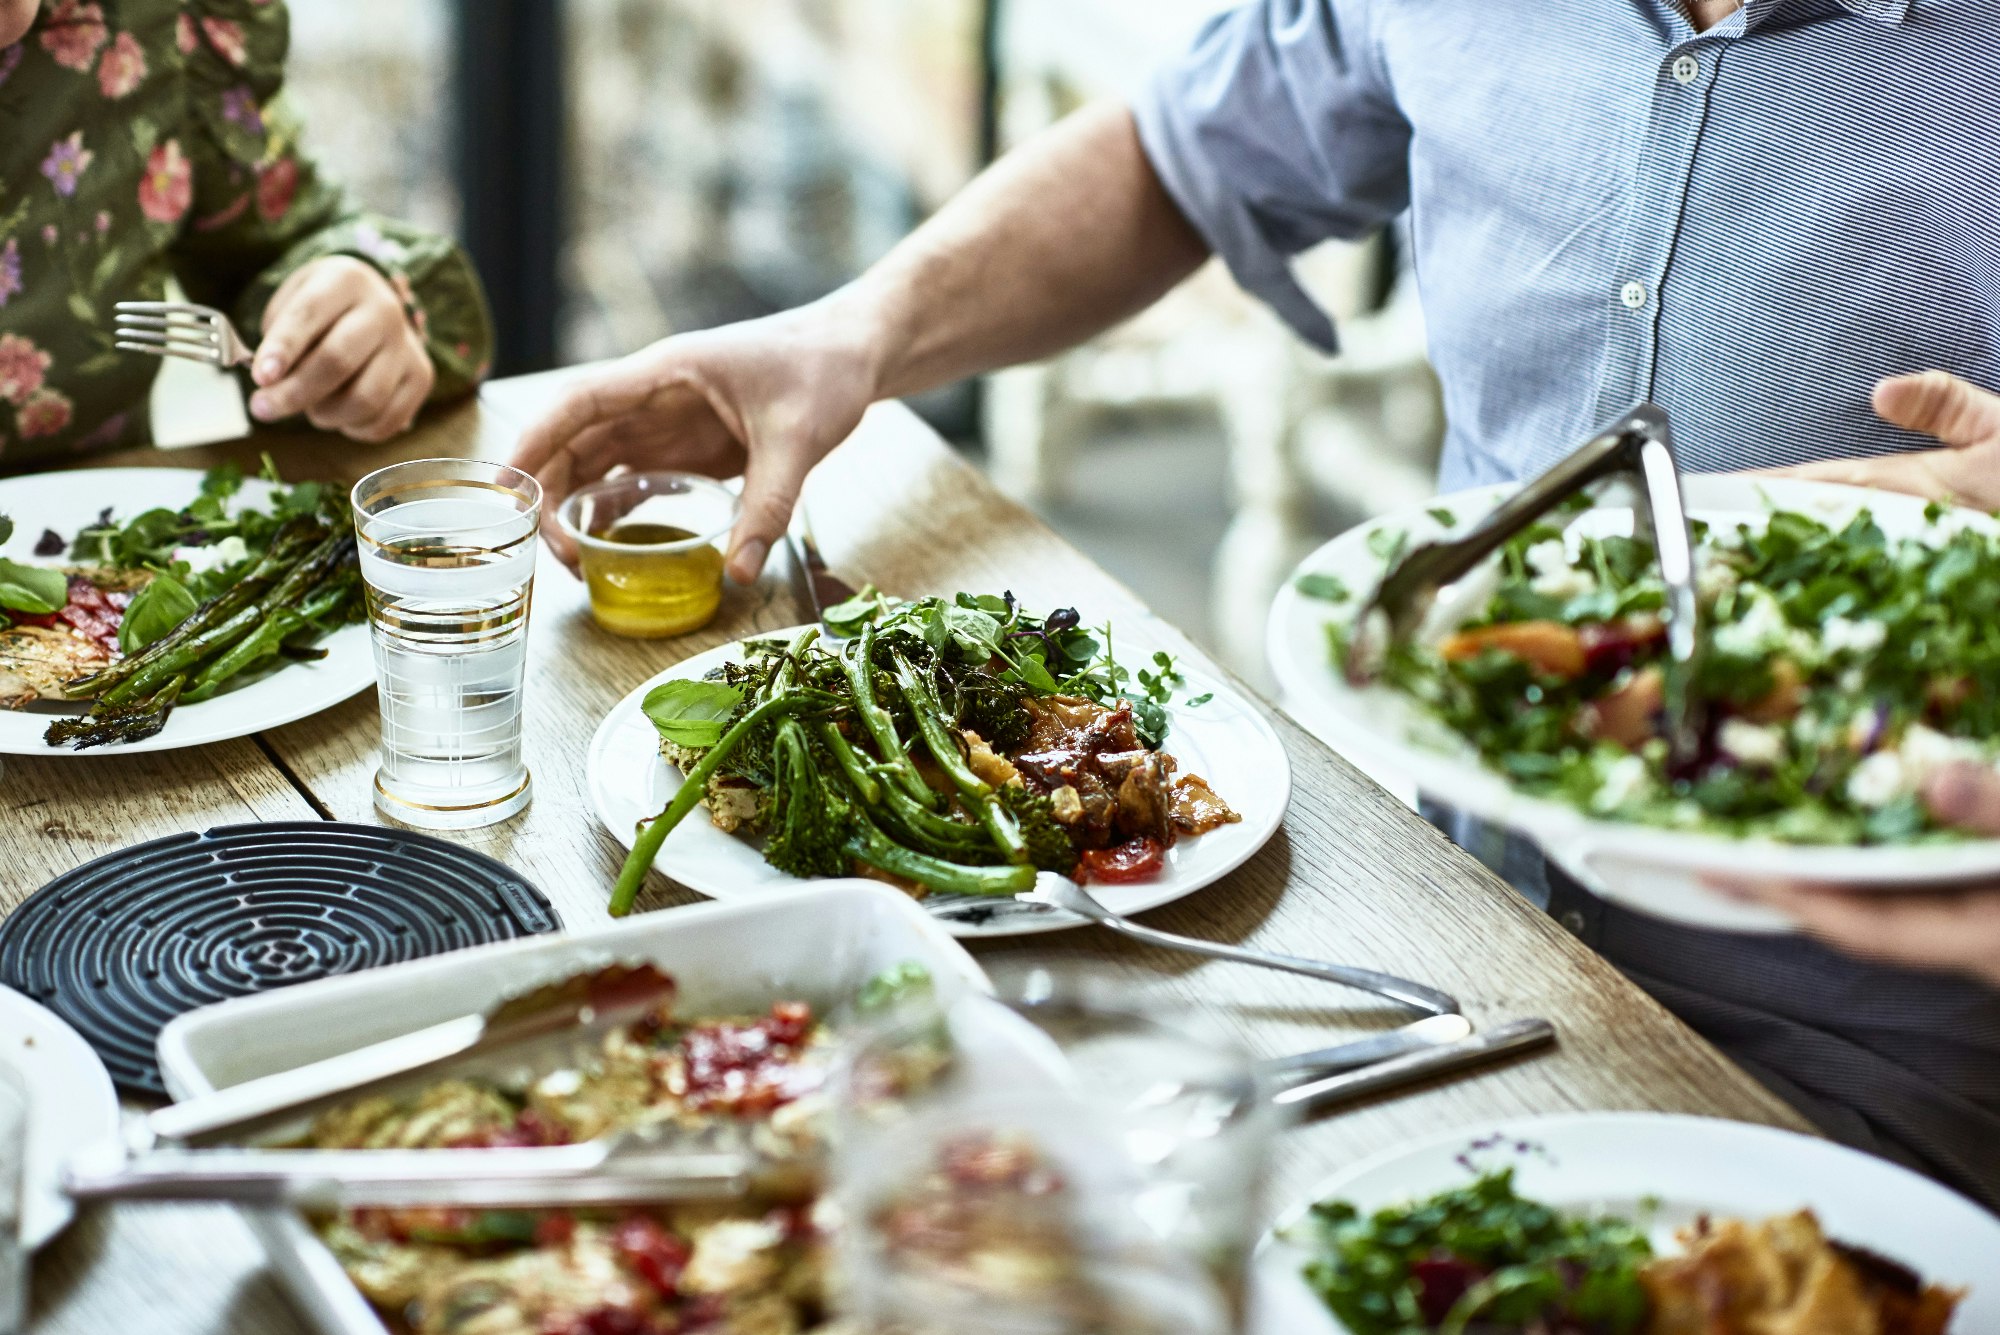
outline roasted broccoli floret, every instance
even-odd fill
[[[1055,819],[1051,798],[1032,793],[1019,783],[1009,783],[998,789],[998,795],[1014,816],[1028,849],[1030,864],[1038,869],[1068,875],[1073,873],[1079,858],[1078,851],[1064,826]]]

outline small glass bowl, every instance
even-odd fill
[[[665,638],[694,632],[711,622],[721,601],[724,563],[723,546],[741,511],[738,495],[711,479],[683,472],[631,472],[611,477],[570,495],[557,512],[558,523],[576,545],[595,621],[610,633],[633,638]]]

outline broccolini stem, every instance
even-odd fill
[[[898,733],[893,719],[875,698],[872,664],[876,639],[873,621],[864,624],[857,640],[842,649],[841,662],[849,682],[855,710],[876,746],[889,780],[925,808],[935,810],[939,797],[919,775]]]
[[[879,831],[866,827],[847,841],[846,850],[852,858],[895,876],[920,884],[935,892],[996,897],[1017,895],[1035,887],[1036,869],[1029,865],[966,866],[946,861],[900,846]]]
[[[920,672],[905,658],[896,657],[894,675],[915,717],[920,734],[936,763],[956,787],[965,806],[975,816],[1010,862],[1024,863],[1029,860],[1028,848],[1012,812],[994,798],[994,787],[972,772],[959,748],[957,735],[948,727],[941,704]]]
[[[848,782],[862,802],[871,807],[878,805],[882,800],[884,789],[834,723],[822,720],[817,726],[818,734],[835,758]]]
[[[629,914],[651,866],[669,833],[701,802],[709,781],[721,764],[752,730],[764,723],[815,702],[816,696],[790,695],[764,701],[732,725],[686,775],[681,786],[659,816],[638,829],[635,842],[614,887],[609,904],[610,916],[621,917]]]

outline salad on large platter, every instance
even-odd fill
[[[1443,600],[1418,636],[1391,649],[1380,676],[1526,795],[1562,801],[1598,819],[1803,844],[1857,845],[1949,840],[1921,800],[1924,782],[1954,761],[1991,765],[2000,751],[2000,701],[1982,686],[2000,674],[2000,528],[1980,517],[1932,505],[1917,528],[1891,535],[1866,508],[1839,519],[1778,507],[1756,520],[1694,521],[1705,651],[1694,685],[1710,716],[1700,756],[1691,766],[1670,766],[1662,719],[1666,651],[1665,594],[1649,541],[1633,535],[1628,511],[1596,510],[1582,497],[1569,511],[1523,532]],[[1339,609],[1325,627],[1334,667],[1346,670],[1358,596],[1338,577],[1300,575],[1298,593]],[[1393,565],[1408,535],[1383,528],[1370,544],[1385,566]],[[1431,518],[1449,528],[1455,517],[1439,509]]]

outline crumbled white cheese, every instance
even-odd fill
[[[1721,723],[1716,742],[1722,750],[1743,764],[1764,767],[1774,766],[1781,762],[1786,752],[1785,737],[1777,729],[1732,718]]]
[[[1885,750],[1872,753],[1859,764],[1850,776],[1845,789],[1849,798],[1858,805],[1872,809],[1883,807],[1909,791],[1910,787],[1901,756],[1896,751]]]
[[[1748,597],[1748,605],[1738,619],[1715,629],[1713,643],[1722,651],[1741,656],[1757,656],[1773,648],[1786,644],[1790,637],[1790,628],[1775,597],[1759,587]]]
[[[696,1233],[693,1250],[679,1284],[683,1292],[694,1294],[744,1293],[775,1280],[779,1267],[775,1251],[784,1238],[782,1226],[761,1220],[722,1220]]]
[[[1592,801],[1593,808],[1601,812],[1615,811],[1640,795],[1651,781],[1645,761],[1640,756],[1627,754],[1618,758],[1604,768],[1601,781]]]
[[[575,1094],[581,1089],[583,1081],[582,1073],[575,1069],[560,1069],[543,1077],[536,1085],[537,1092],[550,1098],[564,1098]]]
[[[171,555],[172,560],[187,563],[190,574],[198,575],[230,567],[247,559],[249,553],[241,536],[232,535],[219,542],[203,546],[175,548]]]
[[[1910,787],[1914,789],[1923,786],[1938,772],[1954,764],[1965,762],[1977,763],[1984,759],[1981,749],[1975,744],[1966,740],[1951,737],[1919,724],[1906,729],[1898,749]]]
[[[1843,617],[1830,617],[1822,624],[1821,643],[1826,655],[1849,653],[1864,656],[1872,655],[1881,648],[1886,638],[1887,628],[1884,622],[1875,618],[1851,619]]]
[[[1529,585],[1535,593],[1554,598],[1567,599],[1590,593],[1596,589],[1596,580],[1592,574],[1573,565],[1565,542],[1560,539],[1549,539],[1529,546],[1524,555],[1527,564],[1534,573]]]
[[[1696,583],[1698,595],[1706,601],[1713,602],[1735,586],[1739,577],[1736,567],[1713,548],[1704,545],[1697,553]]]

